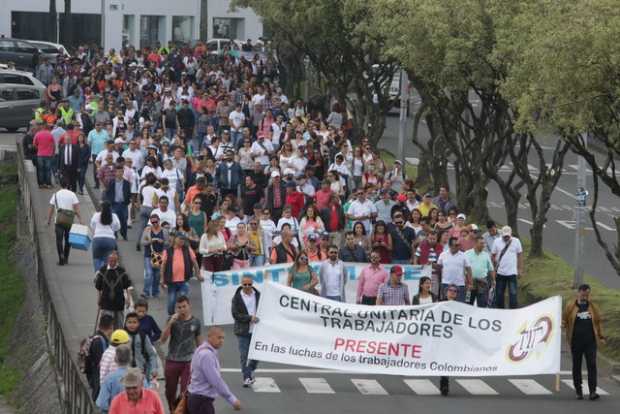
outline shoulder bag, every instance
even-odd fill
[[[57,201],[57,192],[54,196],[54,200],[56,209],[56,223],[66,229],[69,230],[73,224],[75,213],[73,210],[63,209],[59,209]]]

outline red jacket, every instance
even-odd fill
[[[300,214],[303,209],[305,205],[305,197],[303,193],[296,190],[291,193],[286,195],[285,204],[291,206],[291,212],[293,217],[299,218]]]

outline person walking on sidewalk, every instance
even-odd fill
[[[125,391],[114,397],[110,406],[109,414],[164,414],[165,412],[162,403],[156,390],[144,388],[144,377],[138,368],[129,368],[122,380]]]
[[[207,341],[198,347],[191,360],[191,384],[189,385],[188,410],[189,414],[215,414],[213,402],[218,395],[222,397],[236,410],[241,410],[241,404],[237,397],[231,392],[221,376],[220,367],[217,350],[223,346],[225,335],[223,330],[218,327],[210,327],[207,333]]]
[[[168,246],[169,242],[169,232],[161,226],[160,220],[158,214],[151,214],[150,221],[150,225],[145,228],[141,238],[144,249],[144,266],[145,270],[143,296],[147,298],[151,296],[157,298],[159,297],[160,280],[161,264],[163,252]]]
[[[165,380],[165,394],[171,412],[173,412],[177,403],[178,394],[177,389],[180,384],[180,395],[186,392],[190,377],[190,364],[195,350],[203,341],[201,334],[201,321],[192,315],[190,302],[188,296],[178,296],[176,300],[176,312],[171,316],[162,333],[160,340],[161,344],[165,344],[170,339],[164,372]]]
[[[95,278],[95,286],[98,292],[98,305],[101,310],[102,315],[107,314],[113,316],[115,329],[123,328],[124,322],[124,309],[133,307],[133,284],[129,276],[123,267],[119,265],[119,259],[117,251],[112,251],[108,257],[107,265],[102,266],[98,271]]]
[[[578,288],[576,300],[567,304],[563,316],[563,326],[566,330],[566,335],[572,354],[572,373],[577,399],[583,400],[582,381],[582,360],[585,355],[588,378],[589,400],[597,400],[599,396],[596,391],[597,387],[597,372],[596,359],[598,343],[605,344],[607,338],[603,337],[601,314],[598,306],[590,300],[591,289],[589,285],[583,284]]]
[[[254,360],[248,361],[248,355],[254,327],[258,320],[256,316],[257,309],[260,298],[260,293],[257,289],[253,287],[253,280],[251,276],[243,276],[241,285],[236,291],[232,300],[232,315],[234,319],[234,334],[237,336],[239,348],[241,368],[243,376],[243,387],[247,387],[255,382],[254,373],[257,367],[258,361]]]
[[[101,203],[101,211],[94,214],[90,222],[90,226],[92,230],[93,237],[92,242],[92,253],[94,269],[95,272],[99,271],[105,264],[111,252],[117,250],[117,244],[115,236],[115,232],[119,230],[121,226],[118,217],[112,212],[111,205],[107,202]]]
[[[51,225],[52,219],[56,212],[55,223],[56,246],[59,260],[58,265],[64,265],[68,263],[71,246],[69,243],[69,235],[71,224],[63,222],[65,218],[77,216],[79,224],[83,222],[80,214],[79,201],[75,193],[68,189],[68,182],[63,180],[61,189],[52,195],[49,204],[48,220],[46,224]]]
[[[128,207],[131,201],[131,183],[124,179],[124,169],[123,165],[117,164],[115,167],[115,177],[106,188],[103,199],[110,203],[113,212],[118,218],[120,222],[120,231],[121,235],[126,242],[127,238],[127,225]]]

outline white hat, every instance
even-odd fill
[[[291,168],[288,168],[284,169],[283,173],[285,176],[288,175],[295,175],[295,170]]]
[[[508,236],[512,236],[512,231],[511,227],[506,225],[501,228],[501,233],[502,237]]]
[[[121,138],[119,137],[114,140],[114,144],[123,144],[126,142]]]
[[[473,231],[478,231],[479,229],[477,225],[472,223],[471,225],[470,223],[470,230]]]
[[[461,219],[466,220],[466,218],[465,214],[461,213],[457,215],[457,219]]]
[[[271,178],[280,177],[280,175],[279,171],[275,170],[271,172]]]

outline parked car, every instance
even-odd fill
[[[0,63],[4,63],[13,62],[18,69],[33,69],[33,56],[37,53],[41,54],[37,47],[24,40],[8,38],[0,38]]]
[[[33,45],[38,48],[41,56],[41,58],[45,57],[49,58],[50,62],[56,62],[58,56],[61,55],[66,58],[70,58],[71,56],[63,45],[55,43],[43,41],[35,40],[26,40],[28,43]]]
[[[3,127],[14,133],[19,127],[27,127],[29,122],[33,117],[34,110],[41,104],[46,89],[44,85],[30,73],[16,70],[0,69],[0,127]]]

